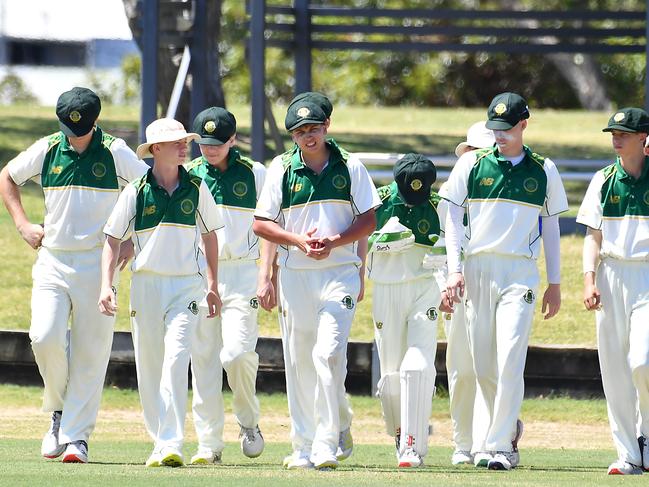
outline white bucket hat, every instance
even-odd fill
[[[137,147],[136,152],[137,157],[142,159],[154,156],[149,149],[151,145],[164,142],[174,142],[182,139],[197,140],[201,137],[195,133],[188,133],[180,122],[170,118],[161,118],[148,125],[146,129],[146,143],[141,144]]]
[[[461,156],[467,147],[480,148],[487,148],[493,146],[495,142],[495,138],[492,130],[486,128],[485,121],[481,121],[473,124],[467,131],[467,140],[458,144],[455,150],[455,154],[458,158]]]

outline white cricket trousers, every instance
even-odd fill
[[[59,440],[62,444],[83,439],[87,441],[95,426],[112,344],[114,318],[101,314],[98,309],[101,279],[101,248],[85,251],[67,252],[41,248],[32,271],[33,285],[31,304],[32,315],[29,335],[35,358],[44,383],[43,412],[63,410]],[[69,319],[71,321],[69,337],[67,332]]]
[[[437,331],[438,309],[441,299],[439,288],[434,279],[429,277],[401,283],[387,284],[375,283],[373,293],[373,317],[375,328],[375,337],[380,361],[381,377],[378,386],[378,395],[381,401],[387,433],[393,437],[399,428],[401,451],[411,446],[422,456],[427,455],[429,425],[436,372],[434,363],[437,345]]]
[[[512,441],[515,435],[517,421],[523,399],[524,387],[523,375],[539,279],[536,261],[522,257],[487,254],[478,254],[467,257],[465,263],[466,303],[466,316],[469,333],[469,339],[478,385],[486,403],[489,420],[485,443],[478,451],[512,451]]]
[[[478,452],[483,448],[489,420],[483,397],[477,387],[475,373],[470,348],[464,303],[456,303],[452,314],[444,314],[445,333],[447,338],[446,365],[449,391],[450,413],[453,430],[453,440],[457,450]]]
[[[191,358],[193,397],[193,417],[200,448],[219,452],[223,450],[224,407],[222,391],[223,368],[227,373],[228,382],[233,393],[233,412],[239,424],[250,429],[259,424],[259,402],[256,397],[256,381],[259,359],[255,350],[258,337],[258,301],[256,297],[257,279],[257,267],[255,261],[239,260],[235,261],[219,261],[219,280],[218,289],[222,302],[221,317],[207,319],[207,308],[201,307],[200,318],[192,344]]]
[[[199,304],[205,294],[205,284],[201,275],[171,276],[136,271],[132,276],[131,293],[131,319],[139,392],[146,429],[154,441],[156,451],[166,446],[182,450],[184,434],[184,425],[188,392],[188,374],[191,341],[198,323]]]
[[[289,413],[291,417],[291,438],[293,450],[304,455],[311,454],[311,461],[318,464],[320,459],[335,457],[340,432],[351,426],[351,411],[345,398],[346,359],[347,345],[360,287],[359,268],[350,264],[321,269],[297,270],[282,268],[279,275],[280,327],[282,335]]]
[[[603,387],[607,401],[609,421],[615,446],[620,459],[636,465],[642,465],[642,459],[637,439],[639,435],[649,436],[649,263],[604,258],[597,269],[596,283],[601,295],[601,310],[596,312],[596,319],[599,356]]]

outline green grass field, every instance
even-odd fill
[[[578,400],[563,398],[525,399],[521,416],[527,426],[521,444],[521,467],[511,472],[492,472],[467,466],[452,467],[449,461],[452,450],[447,396],[439,395],[433,401],[431,448],[426,460],[426,468],[414,471],[397,471],[392,439],[384,434],[379,403],[374,397],[352,396],[351,401],[355,414],[352,428],[355,440],[354,454],[334,472],[286,471],[281,468],[282,458],[291,451],[288,442],[289,423],[285,394],[260,395],[262,415],[260,425],[265,435],[267,446],[263,456],[256,460],[248,459],[240,453],[236,440],[237,428],[230,409],[231,394],[225,393],[226,419],[224,461],[223,466],[147,469],[143,464],[152,446],[144,430],[136,391],[109,388],[105,390],[96,430],[90,440],[90,465],[64,465],[56,460],[45,460],[39,457],[40,439],[48,424],[48,416],[38,410],[42,392],[40,388],[0,385],[0,459],[0,484],[5,485],[44,485],[85,486],[89,484],[110,485],[196,485],[211,482],[222,485],[259,486],[309,485],[346,486],[420,485],[437,486],[582,485],[587,486],[604,485],[621,480],[605,477],[606,468],[615,456],[606,421],[606,408],[603,400]],[[185,456],[191,456],[196,446],[196,440],[189,414],[186,424]]]
[[[385,152],[417,151],[435,154],[449,154],[463,137],[467,126],[485,116],[484,110],[468,109],[376,108],[336,106],[331,133],[351,150]],[[608,114],[595,112],[535,110],[527,134],[529,144],[537,150],[557,158],[605,158],[611,156],[609,135],[600,132],[608,118]],[[532,344],[564,344],[595,346],[594,317],[583,310],[581,303],[581,238],[568,236],[562,239],[563,308],[558,317],[544,322],[538,308],[531,338]],[[0,272],[0,329],[27,329],[29,325],[29,301],[31,285],[31,267],[36,255],[19,237],[6,211],[3,207],[0,211],[0,243],[4,264]],[[15,107],[0,107],[0,166],[38,137],[57,130],[57,124],[51,107]],[[137,110],[132,107],[109,106],[104,108],[100,122],[109,131],[125,138],[133,148],[136,144]],[[371,317],[371,285],[368,285],[365,302],[360,303],[352,331],[352,340],[370,341],[374,338]],[[37,186],[28,183],[23,190],[24,205],[33,221],[42,221],[43,210],[42,193]],[[116,330],[129,330],[127,298],[130,280],[129,272],[123,272],[120,286],[120,306]],[[230,107],[237,116],[244,151],[248,149],[247,138],[250,126],[248,109],[244,107]],[[275,313],[268,313],[262,310],[260,314],[260,333],[267,336],[279,336],[279,331]],[[275,114],[281,127],[283,121],[284,107],[276,107]],[[541,259],[538,266],[544,274],[544,265]],[[440,326],[440,339],[444,337]]]

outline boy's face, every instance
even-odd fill
[[[233,135],[227,142],[221,145],[216,145],[200,144],[199,146],[202,154],[207,160],[210,164],[214,165],[222,163],[228,156],[230,148],[234,146],[235,142],[235,135]]]
[[[612,144],[616,154],[620,155],[624,153],[628,153],[630,151],[636,151],[639,147],[643,147],[647,134],[628,132],[617,130],[611,130]]]
[[[500,152],[507,152],[508,149],[516,149],[522,144],[523,138],[523,132],[527,126],[527,120],[521,120],[509,130],[493,130],[494,136]]]
[[[167,161],[165,162],[181,165],[185,162],[187,154],[187,139],[181,139],[173,142],[163,142],[154,144],[151,146],[151,150],[156,160]]]
[[[319,152],[325,143],[325,139],[329,125],[329,118],[322,124],[307,124],[299,127],[291,132],[292,141],[297,144],[301,151],[309,153],[310,152]]]

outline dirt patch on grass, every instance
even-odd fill
[[[525,432],[520,444],[522,448],[604,449],[613,447],[608,424],[581,424],[562,422],[555,423],[536,421],[525,423]],[[149,441],[140,410],[131,409],[104,409],[100,411],[93,439],[111,441],[121,439],[127,439],[135,441]],[[40,439],[49,426],[49,415],[34,407],[4,408],[0,410],[0,438]],[[380,444],[393,445],[393,439],[385,433],[382,421],[374,416],[364,417],[358,414],[354,419],[352,428],[355,444]],[[290,418],[283,414],[267,414],[262,416],[260,426],[267,442],[289,442]],[[451,424],[448,419],[438,419],[433,421],[434,431],[429,444],[437,446],[452,446],[452,433]],[[224,438],[226,442],[237,442],[239,429],[234,415],[227,413],[225,420]],[[196,440],[191,414],[187,414],[186,438],[189,443]]]

